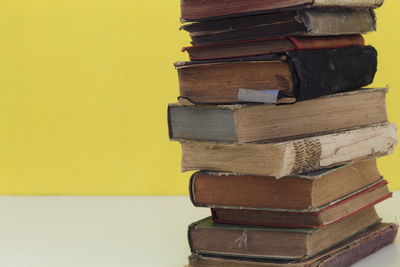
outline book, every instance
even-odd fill
[[[284,177],[278,180],[274,177],[211,172],[202,171],[194,173],[191,178],[189,188],[192,203],[197,207],[222,208],[253,209],[286,210],[284,211],[315,211],[321,207],[369,186],[380,182],[382,178],[378,170],[375,158],[362,161],[359,161],[352,164],[329,168],[307,173],[289,176]]]
[[[262,143],[233,144],[198,141],[180,141],[182,148],[182,171],[201,170],[218,171],[245,174],[280,177],[297,174],[344,164],[370,158],[375,158],[387,155],[392,153],[397,143],[397,131],[394,124],[385,123],[371,125],[359,128],[329,133],[313,136],[274,142]]]
[[[334,7],[363,8],[376,8],[382,5],[383,0],[351,0],[343,1],[331,0],[249,0],[245,1],[239,0],[232,0],[228,1],[222,0],[181,0],[181,21],[192,21],[201,20],[224,16],[238,16],[251,13],[259,13],[288,8],[298,8],[321,7],[325,8]]]
[[[365,41],[361,35],[343,35],[341,36],[302,36],[288,36],[269,38],[254,40],[236,41],[232,42],[197,45],[182,48],[182,52],[187,52],[192,61],[221,59],[245,57],[263,55],[275,53],[280,53],[290,51],[301,50],[324,49],[342,48],[352,46],[365,46]]]
[[[377,224],[380,220],[374,208],[369,208],[336,223],[327,226],[316,228],[288,228],[270,227],[250,226],[216,223],[212,222],[210,217],[194,223],[189,226],[188,234],[191,251],[198,254],[232,257],[275,259],[300,259],[314,256],[321,252],[370,227]]]
[[[233,105],[207,106],[199,105],[195,106],[169,105],[168,112],[170,139],[211,141],[233,143],[244,143],[273,140],[321,133],[363,126],[376,123],[382,123],[387,121],[385,98],[387,91],[386,87],[376,89],[365,89],[331,95],[315,99],[284,105]]]
[[[366,257],[384,247],[392,243],[397,235],[398,227],[396,224],[389,224],[381,223],[354,236],[314,257],[307,259],[292,261],[283,261],[255,259],[244,259],[239,257],[227,258],[217,256],[193,254],[189,257],[189,267],[309,267],[313,266],[326,267],[347,267]]]
[[[387,186],[387,181],[381,180],[360,190],[354,192],[348,195],[317,208],[305,210],[272,209],[252,208],[243,209],[238,207],[230,208],[212,208],[212,218],[214,222],[233,224],[268,226],[285,227],[291,227],[312,228],[329,225],[335,223],[375,205],[391,197],[392,195]]]
[[[179,79],[180,96],[188,99],[195,104],[209,103],[265,102],[275,102],[277,97],[292,97],[298,100],[305,100],[335,93],[357,89],[369,85],[373,81],[377,67],[377,52],[372,46],[353,46],[352,47],[333,49],[290,51],[285,53],[243,58],[219,60],[179,62],[175,63]]]
[[[265,14],[260,14],[231,18],[222,19],[191,23],[181,26],[181,29],[189,32],[193,44],[202,44],[242,40],[246,40],[289,35],[298,36],[322,36],[339,35],[362,34],[375,31],[376,27],[376,21],[374,11],[369,9],[358,10],[342,9],[338,10],[318,9],[309,9],[305,10],[294,10]]]

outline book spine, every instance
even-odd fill
[[[342,6],[360,8],[375,8],[379,7],[383,4],[384,0],[314,0],[313,6],[318,7],[337,7]]]
[[[339,36],[331,37],[333,36],[325,37],[310,37],[288,36],[287,38],[292,42],[295,47],[295,50],[300,50],[323,49],[327,49],[342,48],[352,46],[364,46],[365,44],[364,38],[360,35],[347,35],[343,36]]]
[[[370,238],[361,239],[358,244],[346,250],[340,252],[336,255],[323,260],[319,266],[325,267],[349,266],[366,257],[393,242],[397,234],[398,227],[394,224],[389,227],[383,231],[379,232],[375,234]]]
[[[296,96],[298,100],[305,100],[353,89],[357,89],[372,83],[374,77],[377,70],[377,51],[371,46],[355,46],[353,47],[324,50],[308,50],[288,52],[289,61],[292,65],[293,74],[297,77],[296,82]]]
[[[202,172],[197,172],[193,173],[190,179],[189,184],[189,191],[190,199],[192,203],[195,207],[207,207],[202,205],[198,204],[195,199],[196,199],[194,189],[195,185],[194,185],[196,177],[196,176],[200,174]]]
[[[170,106],[168,110],[169,134],[171,139],[205,140],[221,142],[234,142],[238,140],[235,122],[234,111],[229,108],[220,108],[211,106],[207,107],[189,106]]]
[[[376,19],[374,11],[370,9],[353,10],[349,9],[339,9],[334,12],[321,9],[307,9],[297,11],[299,18],[307,28],[306,35],[311,36],[339,35],[360,34],[364,34],[376,30]]]

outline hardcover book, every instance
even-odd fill
[[[387,91],[386,87],[376,89],[365,89],[331,95],[319,98],[286,105],[252,105],[194,106],[170,105],[168,111],[169,131],[171,139],[182,140],[193,140],[235,143],[244,143],[273,140],[322,133],[363,126],[378,123],[383,123],[387,121],[385,98]]]
[[[204,61],[177,62],[175,65],[178,71],[180,96],[188,99],[194,103],[224,103],[251,102],[272,102],[277,100],[268,98],[264,100],[262,94],[266,97],[266,93],[274,93],[278,97],[292,97],[298,100],[304,100],[363,87],[372,83],[377,67],[377,52],[372,46],[353,46],[348,48],[293,51],[281,54],[274,54],[262,56],[220,60]],[[251,98],[251,92],[256,96]],[[242,91],[246,92],[245,96]]]
[[[376,30],[376,21],[374,11],[369,9],[357,10],[342,9],[338,10],[316,9],[309,9],[307,10],[296,10],[265,14],[260,14],[240,17],[215,20],[186,24],[180,28],[189,32],[193,44],[202,44],[222,42],[255,39],[271,37],[292,35],[297,36],[322,36],[339,35],[362,34]]]
[[[344,165],[337,167],[324,169],[312,172],[284,177],[278,180],[274,177],[249,175],[240,175],[227,173],[207,172],[203,171],[194,173],[191,178],[189,188],[191,199],[194,205],[198,207],[221,208],[254,209],[290,210],[313,211],[338,199],[343,198],[355,192],[380,182],[382,178],[378,170],[375,158],[363,161],[359,161],[353,164]]]
[[[314,256],[351,237],[377,224],[380,220],[374,208],[368,208],[343,220],[330,225],[317,228],[288,228],[270,227],[250,226],[227,224],[213,223],[211,218],[204,219],[189,226],[189,244],[193,253],[218,256],[252,258],[277,259],[302,259]]]
[[[219,59],[236,58],[253,56],[264,55],[274,53],[280,53],[289,51],[302,50],[325,49],[342,48],[352,46],[365,46],[364,38],[360,35],[344,35],[342,36],[318,36],[312,37],[290,36],[251,40],[220,43],[200,45],[196,45],[189,47],[184,47],[181,51],[186,51],[189,55],[190,59],[194,61],[201,60],[212,60]]]
[[[386,123],[371,125],[355,129],[347,130],[319,135],[282,141],[263,143],[232,144],[194,141],[180,141],[182,148],[182,171],[200,170],[217,171],[246,174],[269,176],[280,178],[285,176],[297,174],[344,164],[370,158],[375,158],[387,155],[392,153],[397,143],[397,131],[395,125]]]
[[[391,197],[392,195],[387,186],[387,182],[383,179],[375,183],[325,205],[317,208],[305,210],[267,209],[259,208],[248,208],[244,209],[236,207],[230,208],[212,208],[212,217],[214,222],[235,224],[267,226],[286,227],[291,227],[312,228],[329,225],[335,223],[375,205]]]
[[[219,256],[192,254],[189,258],[189,267],[311,267],[315,266],[322,267],[346,267],[351,265],[393,242],[397,234],[398,226],[394,224],[385,224],[381,223],[368,229],[321,253],[312,258],[290,261],[265,260],[256,258],[250,259],[245,259],[238,256],[228,258]]]
[[[181,0],[181,21],[192,21],[201,20],[224,16],[238,16],[250,13],[259,13],[288,8],[294,8],[325,7],[336,7],[359,8],[375,8],[381,6],[384,0],[302,0],[234,0]]]

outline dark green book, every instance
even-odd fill
[[[296,260],[287,260],[251,259],[238,257],[228,257],[207,255],[192,254],[189,258],[189,267],[308,267],[312,266],[327,267],[349,266],[366,257],[380,249],[392,243],[396,237],[398,228],[396,224],[387,224],[383,223],[372,227],[337,245],[311,258]]]
[[[228,224],[213,223],[211,218],[204,219],[189,226],[189,241],[192,252],[197,254],[230,257],[277,259],[297,259],[311,257],[323,251],[328,249],[350,237],[365,230],[370,227],[377,224],[380,220],[374,208],[368,208],[361,212],[351,216],[341,221],[331,225],[312,229],[308,228],[288,228],[248,226]]]

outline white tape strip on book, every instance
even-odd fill
[[[244,89],[240,88],[238,94],[238,101],[248,102],[269,103],[276,103],[278,102],[278,98],[279,90],[260,90]]]

